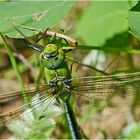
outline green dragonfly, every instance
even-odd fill
[[[140,80],[140,72],[125,74],[112,75],[104,76],[89,76],[85,77],[75,78],[71,76],[71,70],[67,63],[66,53],[76,48],[77,43],[74,39],[62,37],[57,38],[57,34],[50,35],[52,36],[48,45],[44,47],[36,43],[34,44],[25,38],[25,42],[27,43],[28,47],[32,48],[40,53],[40,61],[43,65],[45,69],[46,78],[47,80],[47,84],[37,85],[30,86],[28,90],[22,91],[17,91],[6,93],[0,94],[0,101],[9,103],[18,100],[23,103],[16,108],[9,111],[4,112],[5,105],[4,103],[0,105],[1,112],[0,119],[1,125],[8,124],[13,121],[17,120],[18,116],[28,108],[32,106],[30,101],[25,103],[23,96],[30,100],[39,93],[41,100],[45,101],[53,99],[56,99],[58,104],[64,106],[65,112],[72,138],[73,139],[82,139],[83,135],[79,126],[76,119],[75,115],[71,106],[71,101],[74,97],[77,101],[77,107],[83,106],[79,104],[91,105],[94,107],[100,107],[104,103],[112,103],[112,98],[117,97],[125,98],[128,97],[133,97],[138,96],[138,92]],[[66,45],[62,43],[62,39],[68,39],[72,43]],[[33,101],[37,108],[42,102],[39,101]],[[47,34],[47,29],[44,33]],[[44,116],[40,116],[41,119]],[[17,29],[22,35],[22,33]],[[125,107],[125,100],[124,105]]]

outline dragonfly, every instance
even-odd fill
[[[76,119],[75,114],[71,105],[71,101],[73,98],[77,101],[77,105],[80,109],[81,104],[89,105],[96,108],[99,107],[99,108],[105,103],[111,103],[113,98],[120,97],[124,99],[124,107],[125,105],[125,98],[130,97],[134,97],[139,98],[139,96],[140,72],[124,74],[111,75],[103,76],[89,76],[77,78],[76,77],[72,77],[71,73],[71,69],[67,63],[66,54],[72,50],[75,49],[78,44],[74,39],[63,36],[59,37],[54,33],[51,38],[49,44],[44,47],[36,43],[34,44],[25,38],[25,43],[26,41],[28,47],[32,48],[40,53],[40,62],[44,65],[47,82],[46,84],[30,86],[28,90],[22,91],[18,90],[13,92],[4,93],[0,94],[0,102],[15,102],[15,100],[21,101],[21,105],[15,109],[12,109],[12,111],[6,111],[8,112],[3,111],[5,107],[5,104],[0,105],[1,112],[0,117],[0,125],[8,124],[12,121],[16,121],[21,113],[31,106],[31,102],[25,103],[23,95],[30,99],[34,98],[38,93],[41,101],[32,101],[36,105],[36,109],[39,105],[42,105],[42,99],[44,103],[46,101],[52,99],[56,99],[57,103],[64,107],[67,120],[71,134],[72,139],[82,139],[83,135],[79,126]],[[66,45],[62,43],[62,39],[69,40],[71,44]],[[20,30],[16,29],[17,31],[25,37]],[[47,29],[44,33],[47,34]],[[41,119],[44,116],[40,116]],[[48,104],[46,108],[50,105]],[[35,110],[33,108],[31,111]]]

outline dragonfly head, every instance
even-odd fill
[[[44,59],[49,59],[50,57],[50,59],[55,57],[58,53],[58,46],[54,44],[48,44],[45,48],[43,52]]]
[[[54,69],[58,67],[63,63],[65,56],[65,54],[61,47],[57,46],[59,45],[53,44],[48,44],[44,49],[44,50],[41,54],[41,61],[45,67],[47,67],[49,69]]]

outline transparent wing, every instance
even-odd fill
[[[16,97],[18,99],[23,97],[23,94],[26,94],[26,96],[33,96],[38,92],[39,93],[43,93],[44,90],[49,90],[50,88],[51,87],[45,84],[41,85],[36,85],[32,84],[34,85],[30,85],[24,89],[27,89],[23,91],[19,90],[10,91],[6,91],[6,93],[4,92],[3,94],[3,91],[0,91],[0,101],[1,105],[3,103],[5,103],[9,101],[15,100]]]
[[[87,115],[84,113],[88,111],[91,113],[97,110],[97,111],[101,109],[109,103],[117,103],[124,107],[127,105],[127,101],[133,97],[139,100],[139,96],[140,74],[138,71],[138,73],[124,74],[105,76],[95,76],[78,78],[74,78],[70,80],[72,83],[73,88],[72,93],[73,94],[75,98],[76,108],[81,115]],[[21,91],[15,91],[17,92],[13,92],[2,94],[0,94],[0,108],[1,116],[0,114],[1,124],[9,123],[14,120],[14,121],[18,119],[20,114],[26,110],[32,104],[24,104]],[[42,107],[43,105],[42,103],[50,101],[50,100],[55,98],[51,93],[51,88],[47,85],[42,85],[37,87],[32,86],[27,90],[22,93],[25,93],[27,97],[35,97],[33,96],[37,94],[41,95],[38,97],[42,100],[33,100],[32,103],[36,106],[32,108],[31,107],[30,112],[32,112],[36,109]],[[43,108],[42,112],[44,112],[44,109],[48,108],[49,104]],[[25,114],[31,114],[27,110]],[[10,103],[10,109],[7,107]],[[120,97],[116,99],[118,100],[113,100],[117,98],[115,97]],[[39,116],[42,117],[42,114]],[[14,106],[11,104],[15,104]],[[15,102],[18,101],[19,103]]]
[[[98,76],[92,77],[94,76],[89,77],[85,77],[72,79],[73,93],[76,99],[78,110],[83,107],[84,109],[87,105],[89,110],[89,106],[95,109],[100,110],[100,109],[108,104],[117,104],[121,106],[122,107],[126,107],[129,99],[130,100],[131,98],[131,103],[129,102],[131,105],[135,104],[139,104],[140,94],[140,72],[136,72],[138,73],[123,74],[106,76]],[[78,112],[82,112],[84,111],[80,111]]]
[[[91,93],[95,94],[95,92],[98,92],[98,96],[100,94],[101,97],[106,96],[115,91],[118,93],[117,91],[119,91],[123,89],[131,90],[132,91],[136,89],[137,86],[137,89],[140,81],[140,73],[132,73],[130,74],[121,74],[117,75],[103,76],[88,77],[78,78],[76,80],[76,78],[72,80],[72,85],[74,89],[74,91],[81,92],[79,93],[83,92],[83,94],[91,94]],[[107,94],[102,94],[105,93]]]
[[[10,122],[18,119],[19,115],[29,108],[33,111],[36,108],[42,104],[42,102],[46,102],[44,101],[52,99],[53,95],[51,94],[51,90],[50,86],[46,85],[42,85],[34,86],[36,85],[32,85],[28,87],[28,89],[23,92],[20,91],[20,90],[12,92],[4,93],[0,94],[0,124],[1,126],[5,124],[6,123],[10,123]],[[30,99],[29,103],[25,103],[23,96],[23,94],[29,99]],[[38,94],[39,96],[39,100],[32,100],[33,97],[37,95]],[[32,109],[32,106],[36,106],[37,107],[33,107]]]
[[[73,88],[73,92],[74,96],[78,96],[78,99],[82,98],[81,99],[76,101],[76,104],[82,105],[83,103],[81,102],[87,102],[85,103],[90,104],[92,103],[95,107],[101,104],[102,104],[102,100],[104,102],[110,100],[114,97],[120,97],[124,99],[127,96],[135,96],[139,97],[138,95],[140,79],[140,74],[138,71],[137,73],[125,74],[114,75],[106,76],[93,76],[89,77],[75,78],[71,79]],[[28,90],[27,90],[22,93],[21,91],[16,91],[3,94],[0,94],[0,110],[1,114],[0,117],[2,118],[6,118],[7,116],[11,118],[13,118],[13,116],[16,116],[22,112],[30,105],[26,104],[25,106],[22,95],[23,93],[28,97],[32,97],[37,94],[40,94],[40,98],[46,100],[51,98],[52,97],[51,90],[50,86],[46,85],[39,85],[37,89],[35,86],[30,86]],[[18,108],[16,109],[10,105],[10,110],[7,106],[10,104],[14,104]],[[35,103],[39,105],[39,102]],[[17,102],[14,101],[18,100],[17,101]]]

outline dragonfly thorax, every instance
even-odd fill
[[[61,48],[55,44],[48,44],[45,48],[43,52],[41,54],[41,61],[44,66],[45,67],[49,69],[55,69],[59,67],[60,67],[63,62],[65,58],[65,52],[61,49],[63,48]]]
[[[52,88],[52,92],[53,94],[57,94],[57,97],[63,100],[63,101],[68,99],[71,95],[71,91],[73,88],[71,84],[71,81],[69,79],[62,77],[64,78],[60,77],[62,78],[59,78],[51,82],[50,81],[50,85]]]

